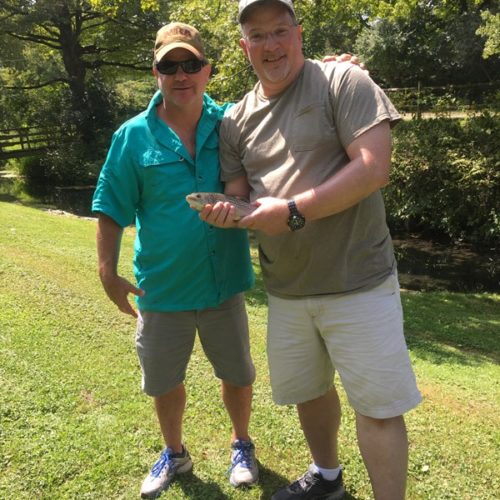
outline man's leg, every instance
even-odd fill
[[[222,398],[231,420],[233,429],[232,434],[232,441],[238,439],[246,441],[250,439],[248,431],[251,411],[252,395],[252,385],[245,386],[241,387],[222,381],[221,387],[222,389]]]
[[[214,369],[216,375],[221,381],[222,398],[232,423],[231,456],[231,473],[229,479],[230,483],[235,487],[254,484],[258,479],[258,467],[255,458],[255,447],[249,436],[249,426],[252,398],[252,385],[255,378],[255,370],[250,353],[248,321],[243,294],[237,294],[226,301],[216,308],[206,310],[200,313],[198,327],[199,337],[204,350]]]
[[[362,415],[356,412],[356,418],[359,447],[369,474],[375,499],[380,500],[403,500],[405,496],[407,468],[408,464],[408,442],[405,424],[403,416],[385,419],[376,419]]]
[[[184,385],[180,383],[167,393],[154,397],[156,411],[161,430],[167,447],[162,452],[160,457],[144,480],[141,487],[141,498],[157,498],[162,491],[168,488],[171,482],[177,474],[188,472],[192,467],[192,461],[188,451],[182,446],[182,420],[185,407],[186,397]]]
[[[298,404],[297,408],[301,426],[307,441],[315,464],[320,467],[328,469],[338,468],[339,464],[337,446],[337,436],[340,423],[341,410],[340,403],[336,389],[334,387],[322,396],[313,400]]]
[[[175,388],[164,394],[154,398],[156,411],[162,434],[164,438],[167,447],[171,448],[174,453],[182,453],[182,422],[186,401],[186,394],[184,384],[178,384]]]

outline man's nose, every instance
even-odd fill
[[[183,80],[187,78],[187,75],[180,65],[177,68],[175,75],[175,79],[179,80]]]
[[[265,34],[264,48],[267,50],[271,49],[276,47],[277,43],[277,38],[273,32],[269,32]]]

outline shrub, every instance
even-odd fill
[[[402,122],[394,131],[393,166],[390,185],[385,189],[385,195],[388,218],[391,227],[396,230],[415,230],[472,243],[478,246],[498,246],[500,242],[500,198],[499,117],[487,114],[476,117],[470,117],[461,121],[443,118]]]

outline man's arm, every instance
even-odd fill
[[[105,291],[110,300],[116,304],[119,310],[136,318],[138,314],[129,302],[127,297],[129,293],[140,296],[144,295],[143,291],[133,285],[125,279],[119,276],[117,272],[117,267],[119,258],[121,241],[123,230],[113,219],[104,214],[99,213],[97,227],[97,245],[98,265],[99,275]]]
[[[305,217],[307,221],[323,218],[343,211],[358,203],[365,198],[388,183],[389,178],[391,151],[391,143],[390,126],[388,121],[383,121],[370,129],[354,140],[346,149],[350,162],[342,169],[320,185],[294,196],[298,209]],[[258,209],[248,216],[240,220],[236,227],[247,227],[263,231],[268,234],[278,234],[288,230],[287,222],[289,211],[286,200],[272,197],[267,197],[256,200]]]
[[[355,205],[379,189],[387,185],[389,181],[391,154],[391,135],[389,121],[383,121],[370,129],[354,140],[346,149],[350,162],[336,174],[319,186],[309,190],[294,197],[299,211],[309,220],[318,219],[341,212]]]

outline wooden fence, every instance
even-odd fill
[[[45,129],[38,127],[25,127],[21,128],[0,130],[0,159],[16,158],[41,154],[54,146],[56,141],[56,135],[55,130]]]
[[[460,85],[432,86],[422,86],[419,82],[417,87],[399,88],[383,88],[384,92],[388,95],[399,111],[405,114],[410,114],[417,118],[422,118],[424,113],[429,113],[433,115],[454,116],[460,114],[472,114],[486,110],[498,113],[500,106],[500,80],[483,83],[475,83]]]

